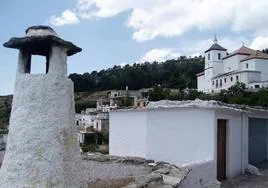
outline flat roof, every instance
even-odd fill
[[[252,106],[233,104],[229,104],[218,101],[212,100],[207,101],[205,100],[195,99],[197,100],[178,101],[164,100],[153,102],[149,102],[149,104],[145,107],[141,108],[121,109],[112,112],[112,113],[117,112],[139,111],[147,111],[157,109],[163,109],[182,108],[193,108],[214,109],[218,109],[235,111],[240,112],[263,112],[268,115],[268,108],[257,106]]]

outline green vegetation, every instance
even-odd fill
[[[159,84],[164,87],[181,89],[188,88],[197,88],[196,74],[203,71],[204,67],[204,58],[200,56],[195,58],[187,58],[184,56],[182,56],[176,60],[167,60],[166,62],[162,63],[155,62],[151,63],[146,62],[143,64],[138,64],[134,63],[133,66],[127,65],[123,67],[115,66],[106,70],[102,70],[98,72],[94,71],[90,73],[78,74],[74,73],[69,75],[69,78],[73,80],[75,92],[90,92],[106,90],[115,89],[125,89],[126,85],[131,89],[135,90],[143,88],[149,88],[157,84]]]
[[[221,101],[226,103],[235,104],[242,104],[254,106],[259,106],[268,107],[268,89],[266,88],[260,89],[259,91],[253,92],[252,92],[245,90],[245,85],[246,84],[237,82],[234,86],[231,87],[227,90],[221,90],[221,92],[208,94],[208,93],[199,92],[195,90],[175,91],[170,91],[172,90],[165,88],[160,87],[162,86],[154,86],[152,90],[150,90],[149,95],[149,100],[151,101],[155,101],[164,99],[175,100],[193,100],[198,98],[202,100],[214,100]]]
[[[6,129],[7,127],[5,126],[9,124],[10,113],[11,111],[12,96],[4,96],[0,97],[0,130],[2,129]]]

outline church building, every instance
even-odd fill
[[[268,54],[263,53],[259,51],[254,50],[247,47],[243,46],[237,50],[229,54],[225,48],[218,44],[217,38],[215,37],[213,45],[209,49],[205,51],[205,64],[204,71],[196,75],[197,79],[198,91],[207,92],[207,93],[214,92],[219,92],[223,89],[227,89],[236,83],[239,82],[245,83],[247,88],[259,88],[268,86]]]

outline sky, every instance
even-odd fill
[[[203,55],[204,51],[210,47],[216,33],[219,44],[226,48],[231,52],[241,47],[243,43],[248,47],[261,50],[268,47],[268,0],[262,0],[148,0],[44,0],[0,0],[0,43],[2,44],[12,37],[21,37],[25,35],[25,29],[33,25],[47,25],[53,28],[61,38],[72,42],[83,49],[82,52],[68,58],[68,73],[80,73],[97,71],[118,65],[124,66],[126,64],[159,61],[176,58],[182,55],[188,56]],[[1,44],[0,49],[0,95],[12,94],[16,75],[18,50],[5,48]],[[32,73],[45,73],[45,58],[33,56],[32,61]]]

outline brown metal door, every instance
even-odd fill
[[[217,177],[218,181],[222,181],[222,180],[226,179],[226,120],[219,119],[217,122]]]

